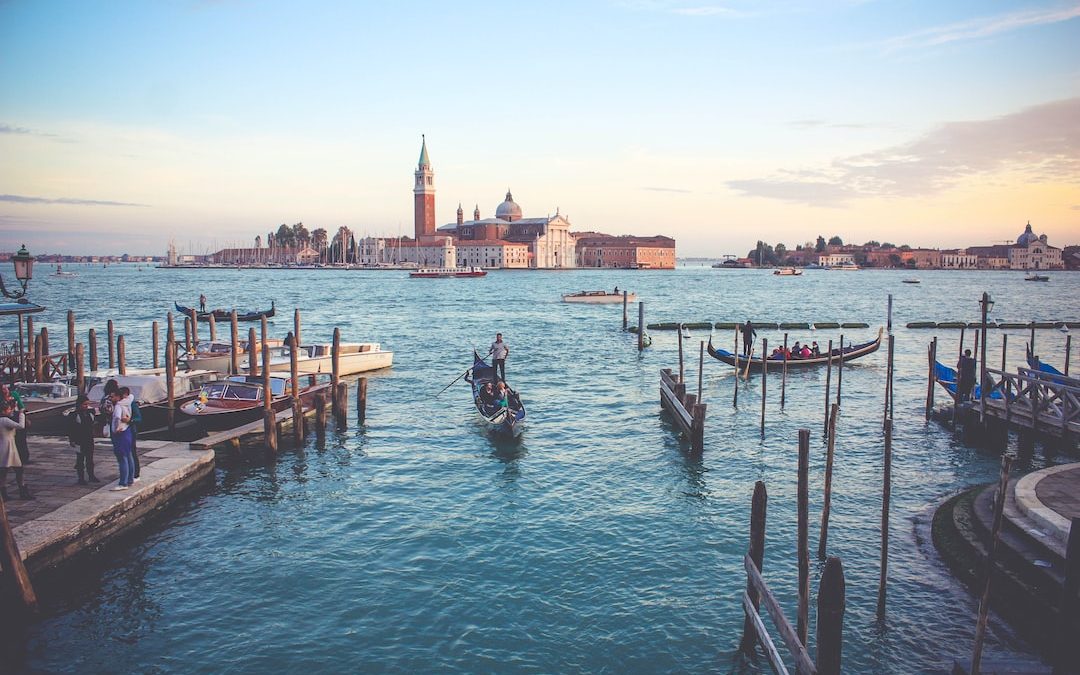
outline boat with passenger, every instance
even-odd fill
[[[409,276],[415,278],[457,278],[480,277],[486,276],[487,272],[483,268],[474,266],[468,267],[438,268],[419,268],[414,271],[410,272]]]
[[[788,368],[801,368],[824,365],[830,361],[830,352],[825,352],[807,357],[797,357],[793,356],[786,359],[781,348],[767,358],[769,369],[779,369],[786,361]],[[883,329],[879,328],[877,339],[865,343],[855,344],[840,348],[834,348],[831,352],[831,360],[836,364],[842,355],[845,363],[862,357],[877,351],[882,339]],[[752,356],[737,355],[723,349],[714,348],[710,337],[707,347],[708,353],[716,359],[740,369],[746,368],[749,361],[749,368],[756,371],[762,369],[763,363],[761,356]]]
[[[195,311],[198,321],[209,321],[211,315],[217,321],[231,321],[232,310],[219,309],[203,312],[197,311],[192,308],[180,305],[174,301],[174,306],[177,311],[185,316],[189,316]],[[276,307],[273,300],[269,310],[242,312],[237,312],[237,320],[241,322],[248,322],[259,321],[263,318],[272,318],[276,313]]]
[[[1048,275],[1042,275],[1034,273],[1025,277],[1025,281],[1048,282],[1050,279]]]
[[[474,363],[465,376],[465,380],[470,384],[475,408],[483,420],[486,427],[494,434],[511,438],[516,438],[525,430],[526,410],[518,394],[506,384],[508,390],[505,405],[484,394],[485,384],[497,385],[494,368],[474,351]]]
[[[563,302],[571,303],[590,304],[615,304],[623,301],[623,293],[617,289],[613,292],[609,292],[602,290],[581,291],[573,294],[563,294],[562,297]],[[637,298],[636,294],[631,292],[627,292],[626,298],[628,302],[635,302]]]

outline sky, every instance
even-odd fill
[[[423,133],[433,165],[438,225],[454,221],[457,206],[490,217],[509,188],[527,218],[562,212],[576,231],[673,236],[680,256],[744,255],[759,239],[792,247],[821,236],[956,248],[1014,240],[1028,221],[1054,245],[1080,244],[1080,2],[805,0],[622,0],[527,2],[279,2],[190,0],[70,2],[0,0],[0,251],[26,244],[32,252],[164,254],[170,240],[187,253],[245,244],[285,223],[390,236],[413,231],[413,179]]]

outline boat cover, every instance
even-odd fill
[[[119,386],[129,388],[137,401],[141,403],[152,403],[166,399],[168,395],[168,391],[165,377],[161,376],[133,375],[117,376],[108,378],[116,380]],[[174,396],[181,396],[189,392],[189,381],[185,378],[177,377],[174,381],[173,392]],[[88,398],[92,401],[100,401],[104,396],[104,386],[106,382],[104,381],[95,385],[88,393]]]

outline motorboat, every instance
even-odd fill
[[[44,383],[18,382],[13,385],[13,390],[19,394],[25,407],[29,425],[28,432],[36,434],[51,435],[61,435],[66,433],[65,423],[65,415],[74,408],[79,390],[73,385],[58,381]]]
[[[167,378],[164,373],[151,375],[143,374],[133,375],[129,373],[125,375],[110,376],[93,385],[88,392],[88,397],[96,406],[104,397],[104,387],[108,380],[115,380],[118,386],[129,388],[139,405],[143,421],[138,426],[139,437],[156,434],[168,429],[168,391]],[[201,370],[197,371],[178,371],[173,378],[173,394],[174,404],[177,408],[197,397],[200,390],[207,383],[218,379],[219,373],[210,371]]]
[[[802,270],[794,267],[785,267],[774,270],[773,275],[780,276],[800,276],[803,274]]]
[[[236,375],[223,380],[208,383],[190,400],[179,408],[182,415],[195,421],[206,432],[220,431],[234,428],[262,419],[266,405],[267,391],[262,376],[250,376]],[[273,375],[269,377],[270,384],[269,395],[272,409],[277,413],[290,407],[292,397],[290,378]],[[317,393],[329,391],[331,383],[327,382],[300,388],[299,396],[305,406],[311,406]]]
[[[902,283],[909,284],[918,284],[922,282],[919,279],[915,278],[907,278],[909,279],[904,279],[903,278]]]
[[[1025,281],[1048,282],[1050,278],[1046,275],[1042,275],[1035,273],[1024,277]]]
[[[62,265],[58,264],[55,272],[52,276],[69,278],[78,276],[78,274],[73,272],[66,272],[62,270]]]
[[[344,343],[339,343],[339,376],[346,376],[391,367],[393,363],[393,352],[382,350],[380,343]],[[333,368],[332,343],[305,345],[297,347],[297,357],[298,375],[312,375],[332,372]],[[270,372],[289,372],[291,368],[290,347],[283,345],[269,347],[270,363]],[[239,365],[243,370],[248,366],[246,357]],[[258,368],[262,367],[260,355]]]

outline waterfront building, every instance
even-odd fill
[[[578,262],[578,266],[596,268],[657,269],[673,269],[675,265],[675,239],[660,235],[644,237],[626,235],[614,236],[601,233],[590,232],[588,233],[575,233]]]
[[[414,229],[415,238],[418,242],[425,237],[435,235],[435,190],[433,182],[433,171],[426,146],[426,138],[422,136],[422,147],[417,169],[414,175]]]
[[[941,253],[939,249],[932,249],[920,248],[918,249],[913,249],[909,252],[911,255],[909,259],[914,261],[913,265],[917,269],[934,269],[940,267]]]
[[[1002,244],[989,246],[969,247],[968,251],[974,253],[981,259],[987,261],[979,265],[989,269],[1001,269],[993,265],[1000,265],[1002,259],[1008,259],[1008,269],[1021,270],[1033,270],[1064,269],[1062,250],[1049,245],[1045,234],[1035,235],[1029,220],[1024,231],[1020,234],[1014,244]]]
[[[528,244],[511,242],[497,239],[493,240],[479,239],[481,240],[458,240],[456,246],[459,265],[465,267],[473,266],[491,268],[528,268],[530,259]]]
[[[978,256],[965,249],[954,249],[940,251],[940,266],[944,269],[976,269],[978,266]]]
[[[848,267],[856,265],[854,255],[850,253],[838,253],[829,253],[820,255],[818,259],[819,264],[825,267],[835,267],[844,266]]]

